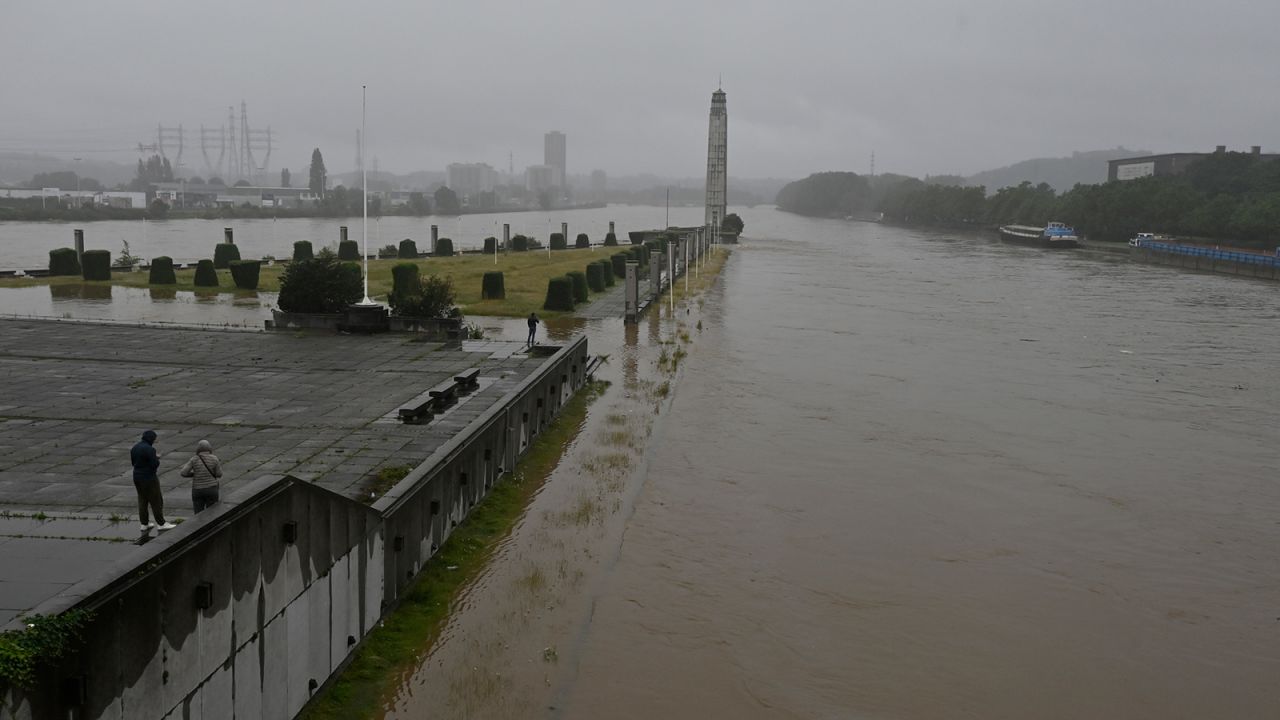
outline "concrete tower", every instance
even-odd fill
[[[544,139],[544,164],[558,169],[558,176],[555,180],[555,184],[562,187],[567,185],[566,144],[566,136],[558,131],[552,131],[545,134]]]
[[[710,114],[707,165],[706,196],[706,211],[705,224],[710,225],[719,225],[725,217],[727,204],[727,119],[726,96],[722,89],[718,89],[713,93]]]

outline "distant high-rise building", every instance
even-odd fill
[[[493,191],[498,181],[498,174],[496,170],[486,163],[454,163],[447,166],[446,171],[446,185],[461,198],[469,197],[482,192],[489,192]]]
[[[594,170],[591,174],[591,192],[593,202],[602,203],[607,201],[607,176],[604,170]]]
[[[717,225],[723,221],[727,210],[727,117],[726,96],[722,89],[718,89],[713,93],[710,114],[707,165],[706,195],[705,197],[706,209],[705,224],[710,225]]]
[[[549,165],[530,165],[526,170],[525,182],[527,191],[535,193],[552,190],[561,187],[558,183],[559,168]]]
[[[544,164],[558,169],[558,175],[557,184],[561,186],[566,184],[567,176],[566,153],[566,136],[558,131],[550,131],[544,137]]]

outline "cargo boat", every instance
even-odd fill
[[[1073,228],[1060,222],[1050,222],[1046,227],[1041,227],[1018,225],[1006,225],[999,228],[1001,239],[1005,241],[1054,248],[1071,248],[1080,246],[1079,240]]]

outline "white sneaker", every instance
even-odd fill
[[[140,531],[145,533],[149,531],[152,527],[156,527],[154,523],[147,524],[140,524]]]
[[[160,531],[164,531],[173,529],[178,526],[173,523],[167,522],[156,527]]]

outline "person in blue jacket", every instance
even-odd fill
[[[141,529],[144,533],[154,526],[162,531],[172,529],[175,525],[166,521],[163,516],[163,500],[157,472],[160,463],[154,445],[158,434],[153,430],[148,430],[143,433],[141,440],[133,446],[130,453],[133,470],[133,480],[137,492]],[[154,521],[148,522],[148,508],[154,517]]]

